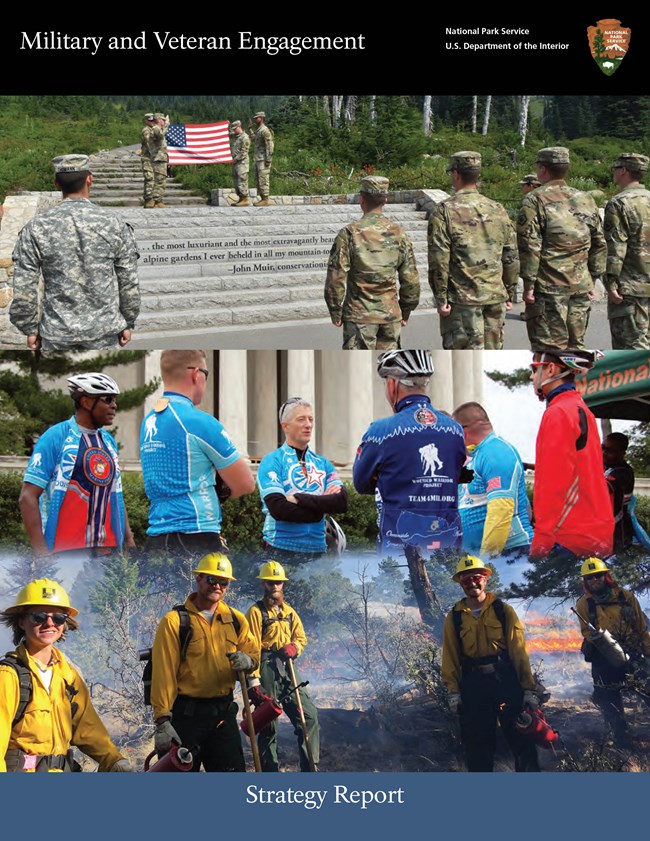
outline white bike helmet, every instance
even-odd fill
[[[81,396],[94,395],[106,395],[111,394],[116,395],[120,394],[120,389],[114,380],[110,377],[102,373],[83,373],[85,374],[74,375],[68,378],[68,387],[70,395],[74,399]]]
[[[431,353],[427,350],[415,349],[417,350],[393,350],[382,353],[377,362],[377,372],[380,377],[393,377],[404,380],[413,377],[432,377],[434,369]]]
[[[333,517],[327,515],[326,520],[326,541],[328,553],[341,555],[346,551],[347,541],[344,532]]]

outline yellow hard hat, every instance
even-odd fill
[[[259,574],[257,578],[262,580],[279,581],[288,581],[283,566],[277,562],[272,560],[265,563],[261,566]]]
[[[191,571],[195,574],[201,574],[212,575],[231,580],[237,580],[232,573],[232,566],[230,561],[227,556],[221,553],[210,553],[202,558],[199,562],[196,568]]]
[[[20,613],[23,607],[38,605],[50,605],[64,610],[71,617],[78,616],[78,611],[70,605],[68,594],[60,584],[50,579],[38,579],[30,582],[20,590],[13,605],[5,610],[4,614]]]
[[[472,572],[481,573],[488,577],[492,574],[491,570],[487,567],[485,565],[480,558],[467,554],[460,559],[453,577],[454,581],[459,582],[461,575],[466,572]]]
[[[610,571],[603,560],[595,557],[590,557],[585,560],[581,568],[581,576],[587,576],[596,573],[606,573]]]

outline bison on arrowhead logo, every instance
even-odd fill
[[[611,75],[618,69],[626,55],[629,47],[631,34],[631,28],[621,27],[620,21],[615,19],[604,19],[597,22],[596,26],[589,26],[587,30],[589,45],[592,57],[605,75]]]

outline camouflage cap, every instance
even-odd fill
[[[384,196],[387,194],[389,183],[389,178],[378,176],[364,176],[360,182],[360,192],[363,193]]]
[[[540,186],[541,183],[535,174],[526,174],[518,183],[521,185],[533,185]]]
[[[152,112],[147,112],[149,113],[145,113],[144,118],[145,121],[151,121],[155,120],[155,114]]]
[[[570,164],[570,155],[568,147],[546,147],[538,151],[536,159],[536,163],[548,165],[566,164]]]
[[[58,156],[52,159],[52,163],[56,174],[62,173],[90,172],[89,156],[80,154],[70,154],[68,155]]]
[[[461,151],[453,154],[450,158],[449,166],[446,172],[457,171],[469,172],[474,171],[480,171],[482,161],[480,153],[473,151]]]
[[[154,117],[156,120],[159,119],[165,119],[166,115],[161,112],[155,112]]]
[[[241,127],[241,121],[239,120],[235,120],[230,123],[230,129],[231,131],[238,127]]]
[[[633,171],[647,172],[650,160],[647,156],[636,153],[621,153],[615,162],[612,168],[626,168]]]
[[[257,119],[258,117],[266,119],[266,117],[265,112],[261,111],[260,111],[256,113],[255,112],[254,119]]]

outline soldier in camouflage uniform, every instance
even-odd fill
[[[258,130],[252,130],[252,122],[249,120],[249,132],[254,142],[254,163],[256,186],[260,198],[254,206],[268,206],[270,191],[270,171],[274,149],[273,133],[265,124],[265,112],[257,112],[254,117]]]
[[[140,307],[136,245],[132,229],[117,217],[104,211],[88,199],[92,180],[88,157],[83,155],[67,155],[53,159],[56,183],[63,192],[63,202],[31,219],[21,230],[13,253],[14,271],[10,320],[27,338],[27,346],[34,350],[82,350],[124,345],[129,341]],[[43,280],[40,321],[39,316],[39,279],[42,272]]]
[[[524,197],[517,222],[517,233],[526,308],[526,322],[531,348],[539,352],[568,349],[584,349],[584,338],[587,327],[595,279],[605,272],[606,248],[600,216],[593,197],[568,186],[564,179],[569,169],[569,150],[563,147],[550,147],[539,150],[537,157],[537,175],[542,185]]]
[[[541,185],[540,182],[535,174],[526,174],[518,183],[521,187],[522,195],[527,195],[527,194]]]
[[[240,206],[246,206],[250,205],[248,184],[250,139],[246,133],[242,131],[241,121],[238,120],[231,123],[231,154],[233,161],[233,186],[239,200],[233,203]]]
[[[649,325],[650,311],[650,193],[642,183],[648,169],[649,157],[640,154],[626,153],[620,155],[614,165],[614,182],[622,190],[607,203],[605,210],[604,229],[608,252],[605,284],[608,294],[608,313],[613,349],[648,349],[650,345]]]
[[[141,156],[144,178],[144,208],[151,208],[157,207],[161,208],[168,207],[163,202],[166,183],[168,160],[167,144],[165,134],[169,126],[169,117],[158,113],[147,113],[145,117],[145,125],[141,133]]]
[[[361,179],[360,202],[363,217],[340,230],[330,252],[324,295],[333,324],[337,327],[343,326],[343,349],[395,349],[400,347],[400,331],[419,302],[420,288],[412,244],[402,227],[385,216],[382,211],[387,199],[388,179],[377,176],[367,176]],[[396,280],[396,272],[399,279],[399,292]]]
[[[462,151],[451,156],[449,170],[455,193],[436,207],[429,220],[428,235],[429,279],[440,318],[440,328],[444,349],[502,349],[506,309],[511,309],[511,301],[518,279],[519,263],[514,229],[503,206],[479,193],[477,187],[481,166],[481,157],[478,152]]]

